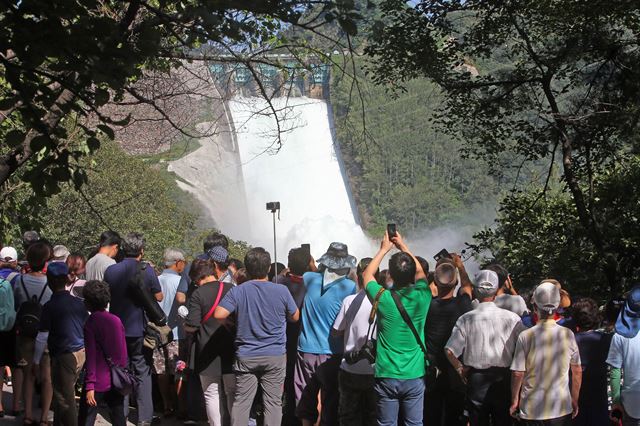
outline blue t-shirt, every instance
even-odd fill
[[[176,293],[178,289],[181,278],[180,274],[170,269],[165,269],[158,278],[163,294],[163,300],[159,303],[168,320],[168,326],[172,327],[173,335],[175,339],[184,339],[184,332],[179,320],[178,319],[177,310],[179,306],[176,300]]]
[[[139,262],[134,258],[126,258],[119,263],[109,266],[104,273],[104,281],[109,284],[111,292],[110,312],[119,317],[125,328],[125,337],[142,337],[146,326],[144,310],[141,306],[136,305],[128,290],[128,286],[130,281],[137,272]],[[161,293],[161,287],[152,267],[148,266],[145,270],[144,282],[146,286],[152,294]]]
[[[339,279],[323,287],[323,275],[316,272],[308,272],[303,275],[306,292],[301,317],[302,325],[298,343],[298,351],[314,354],[339,354],[343,352],[343,337],[330,336],[330,332],[343,301],[348,296],[356,293],[356,283],[345,277]]]
[[[279,356],[285,354],[286,334],[285,335],[287,318],[296,312],[297,307],[291,295],[285,286],[267,281],[259,281],[251,280],[231,289],[225,296],[219,305],[231,313],[236,313],[237,323],[237,329],[235,341],[237,349],[237,357],[242,358],[265,356]]]
[[[89,315],[83,302],[78,298],[73,296],[67,291],[60,291],[52,294],[51,298],[43,307],[40,320],[40,331],[48,331],[49,335],[47,343],[51,355],[55,357],[62,354],[76,352],[84,347],[84,324]]]

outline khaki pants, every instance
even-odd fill
[[[85,350],[81,348],[78,352],[61,354],[51,358],[51,364],[53,392],[54,425],[77,426],[78,415],[75,400],[75,385],[78,379],[79,374],[85,362]]]

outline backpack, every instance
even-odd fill
[[[0,279],[0,331],[10,331],[14,325],[16,317],[13,290],[10,283],[7,279]]]
[[[16,333],[21,336],[34,338],[38,335],[40,319],[42,311],[41,300],[47,288],[47,284],[45,284],[38,298],[34,295],[30,296],[25,286],[22,275],[20,277],[20,282],[27,299],[26,301],[21,304],[17,312],[16,319]]]

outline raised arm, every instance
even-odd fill
[[[465,268],[464,263],[459,255],[454,253],[452,256],[455,265],[459,272],[460,276],[461,286],[460,291],[461,291],[467,294],[472,298],[473,290],[473,284],[469,277],[469,276]]]
[[[375,274],[379,267],[385,255],[390,251],[394,244],[389,240],[388,234],[385,232],[384,238],[381,242],[380,249],[366,268],[363,272],[364,288],[372,281],[376,281]]]

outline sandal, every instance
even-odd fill
[[[34,425],[36,424],[34,420],[29,418],[25,418],[23,421],[23,425]]]

